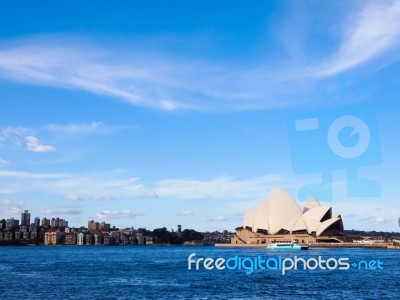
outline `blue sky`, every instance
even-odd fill
[[[32,216],[65,218],[74,226],[86,225],[89,219],[109,222],[114,225],[154,228],[162,226],[192,228],[200,230],[233,229],[241,224],[244,211],[266,198],[271,187],[280,187],[303,201],[304,186],[326,182],[332,193],[325,194],[317,189],[314,195],[322,202],[333,206],[334,212],[342,214],[346,229],[398,231],[399,204],[398,185],[398,135],[400,76],[400,1],[349,1],[345,4],[289,1],[257,1],[250,4],[237,1],[199,2],[176,1],[147,3],[123,1],[113,5],[105,1],[63,4],[46,1],[39,4],[2,3],[0,9],[0,217],[19,217],[22,209],[30,209]],[[334,151],[327,137],[334,121],[349,114],[361,119],[367,128],[363,132],[340,130],[339,139],[347,151],[365,138],[370,142],[358,157],[343,158]],[[319,119],[319,130],[301,137],[292,125],[304,118]],[[349,181],[356,170],[356,179],[367,179],[373,182]]]

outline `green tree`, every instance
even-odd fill
[[[196,231],[192,229],[186,229],[182,231],[182,237],[185,242],[187,241],[202,240],[204,239],[204,235],[203,237],[202,233]]]

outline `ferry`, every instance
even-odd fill
[[[293,241],[285,241],[277,242],[272,244],[268,244],[268,245],[266,249],[269,250],[308,250],[308,246],[302,246],[299,242],[295,241],[291,240]]]

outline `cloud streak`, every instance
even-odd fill
[[[4,177],[24,179],[58,179],[71,177],[73,175],[70,175],[62,173],[35,173],[23,171],[16,171],[0,170],[0,177]]]
[[[182,211],[180,212],[179,212],[175,215],[180,216],[191,216],[195,214],[191,211]]]
[[[207,180],[191,179],[164,179],[145,184],[138,178],[129,178],[119,170],[103,172],[83,174],[61,173],[36,173],[21,171],[14,171],[0,170],[0,176],[4,185],[13,184],[13,192],[28,192],[37,191],[62,195],[66,200],[71,201],[84,198],[96,201],[108,201],[118,199],[134,198],[141,199],[175,199],[205,201],[212,199],[260,199],[268,196],[268,188],[275,186],[289,189],[304,184],[282,175],[272,175],[242,179],[236,179],[230,176],[223,176]]]
[[[58,215],[58,216],[69,215],[81,215],[83,211],[82,209],[78,208],[70,207],[72,208],[66,207],[59,207],[61,208],[48,209],[44,212],[47,214]]]
[[[51,133],[60,134],[68,136],[79,135],[84,136],[82,135],[103,134],[109,134],[117,132],[123,128],[119,127],[111,127],[106,125],[102,122],[90,122],[86,123],[79,123],[57,124],[49,124],[39,129],[51,132]]]
[[[207,222],[225,222],[228,220],[223,216],[218,216],[207,220]]]
[[[357,15],[351,15],[351,21],[348,25],[338,51],[335,55],[317,67],[314,73],[320,77],[326,77],[341,73],[371,60],[392,47],[399,44],[398,38],[400,35],[400,0],[385,2],[367,4]]]
[[[73,202],[81,201],[82,199],[79,195],[75,194],[68,194],[64,196],[64,199],[68,201]]]
[[[0,158],[0,166],[3,166],[11,164],[9,162],[5,160]]]
[[[174,110],[185,109],[207,111],[273,109],[303,105],[317,100],[310,97],[310,92],[314,92],[316,80],[344,72],[368,62],[398,44],[398,39],[400,32],[400,0],[387,2],[371,3],[364,6],[361,10],[346,12],[347,19],[340,15],[337,19],[345,29],[334,47],[336,51],[333,55],[316,59],[311,55],[318,52],[320,45],[315,49],[302,49],[304,59],[299,59],[293,62],[284,55],[279,59],[268,53],[262,56],[245,58],[240,57],[223,60],[207,55],[209,48],[203,55],[185,48],[172,50],[168,43],[174,43],[167,38],[149,37],[145,40],[136,37],[134,43],[120,40],[111,47],[109,42],[96,41],[67,35],[50,36],[46,35],[5,41],[0,48],[0,76],[9,80],[31,84],[83,91],[116,99],[133,105],[164,110]],[[75,132],[79,129],[71,126],[65,132]],[[313,48],[318,41],[312,40],[310,44]],[[92,131],[91,126],[87,126],[83,131]],[[179,41],[183,43],[187,41],[187,37]],[[62,130],[56,126],[52,129]],[[285,39],[286,33],[280,38]]]
[[[20,213],[25,205],[26,204],[22,201],[16,201],[8,199],[0,199],[0,211],[5,215],[14,215],[14,216]]]
[[[102,211],[96,214],[96,217],[101,220],[115,219],[134,218],[138,216],[144,216],[144,214],[140,213],[135,213],[128,209],[124,209],[126,210],[116,211],[107,211],[109,210]]]
[[[281,186],[285,185],[287,179],[285,177],[278,175],[271,175],[267,176],[251,178],[247,179],[239,180],[229,176],[220,177],[209,180],[183,179],[173,179],[161,180],[157,182],[155,190],[160,197],[167,197],[197,200],[202,199],[204,200],[217,198],[252,199],[258,199],[267,196],[267,188],[273,186]]]
[[[48,145],[45,145],[41,144],[40,140],[37,138],[33,136],[26,136],[25,138],[26,142],[27,150],[37,152],[52,152],[56,150],[56,148],[52,146]]]
[[[14,41],[7,46],[0,48],[0,76],[7,79],[30,84],[81,90],[100,95],[108,96],[134,105],[165,110],[175,110],[184,109],[208,111],[213,110],[239,110],[259,108],[274,109],[304,102],[310,100],[290,99],[287,95],[287,91],[283,93],[277,75],[280,67],[271,65],[255,68],[238,61],[216,61],[209,59],[194,57],[188,53],[183,53],[179,56],[165,52],[148,51],[146,47],[139,49],[132,47],[126,51],[117,51],[92,43],[65,38],[38,37],[22,40]],[[160,48],[154,44],[151,49]]]

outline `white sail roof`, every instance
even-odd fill
[[[309,233],[314,232],[312,231],[316,232],[322,220],[322,219],[331,208],[332,207],[326,206],[320,206],[312,208],[303,214],[303,218],[306,226]]]
[[[268,230],[268,223],[269,218],[268,211],[268,202],[266,201],[261,201],[258,206],[255,216],[255,220],[253,228],[253,232],[258,232],[256,231],[260,229],[263,230]]]
[[[320,205],[317,200],[311,197],[305,205],[303,212],[296,201],[287,193],[274,187],[270,193],[270,197],[268,201],[261,201],[256,209],[250,209],[246,211],[243,222],[243,227],[250,227],[255,234],[259,229],[268,231],[268,234],[278,234],[282,229],[289,232],[293,232],[306,230],[310,234],[315,232],[317,236],[322,234],[333,224],[338,221],[337,228],[339,231],[343,231],[343,224],[340,214],[332,218],[332,210],[330,206]]]
[[[302,217],[301,215],[293,226],[290,231],[295,231],[306,230],[308,231],[304,221],[303,214]]]
[[[321,223],[316,233],[318,236],[324,233],[328,228],[329,227],[335,223],[340,222],[338,225],[338,226],[342,231],[343,227],[343,224],[339,224],[343,221],[342,220],[341,218],[331,218],[333,219],[329,219]]]
[[[269,234],[276,234],[282,229],[290,230],[301,215],[302,213],[300,208],[295,200],[287,193],[277,188],[273,188],[270,193],[269,206],[268,204],[269,220]]]
[[[243,227],[253,227],[255,219],[256,211],[256,209],[250,209],[245,212],[245,214],[243,223]]]
[[[314,197],[310,196],[309,196],[307,201],[304,206],[303,210],[303,214],[304,213],[311,209],[315,207],[317,207],[321,206],[320,204]]]

